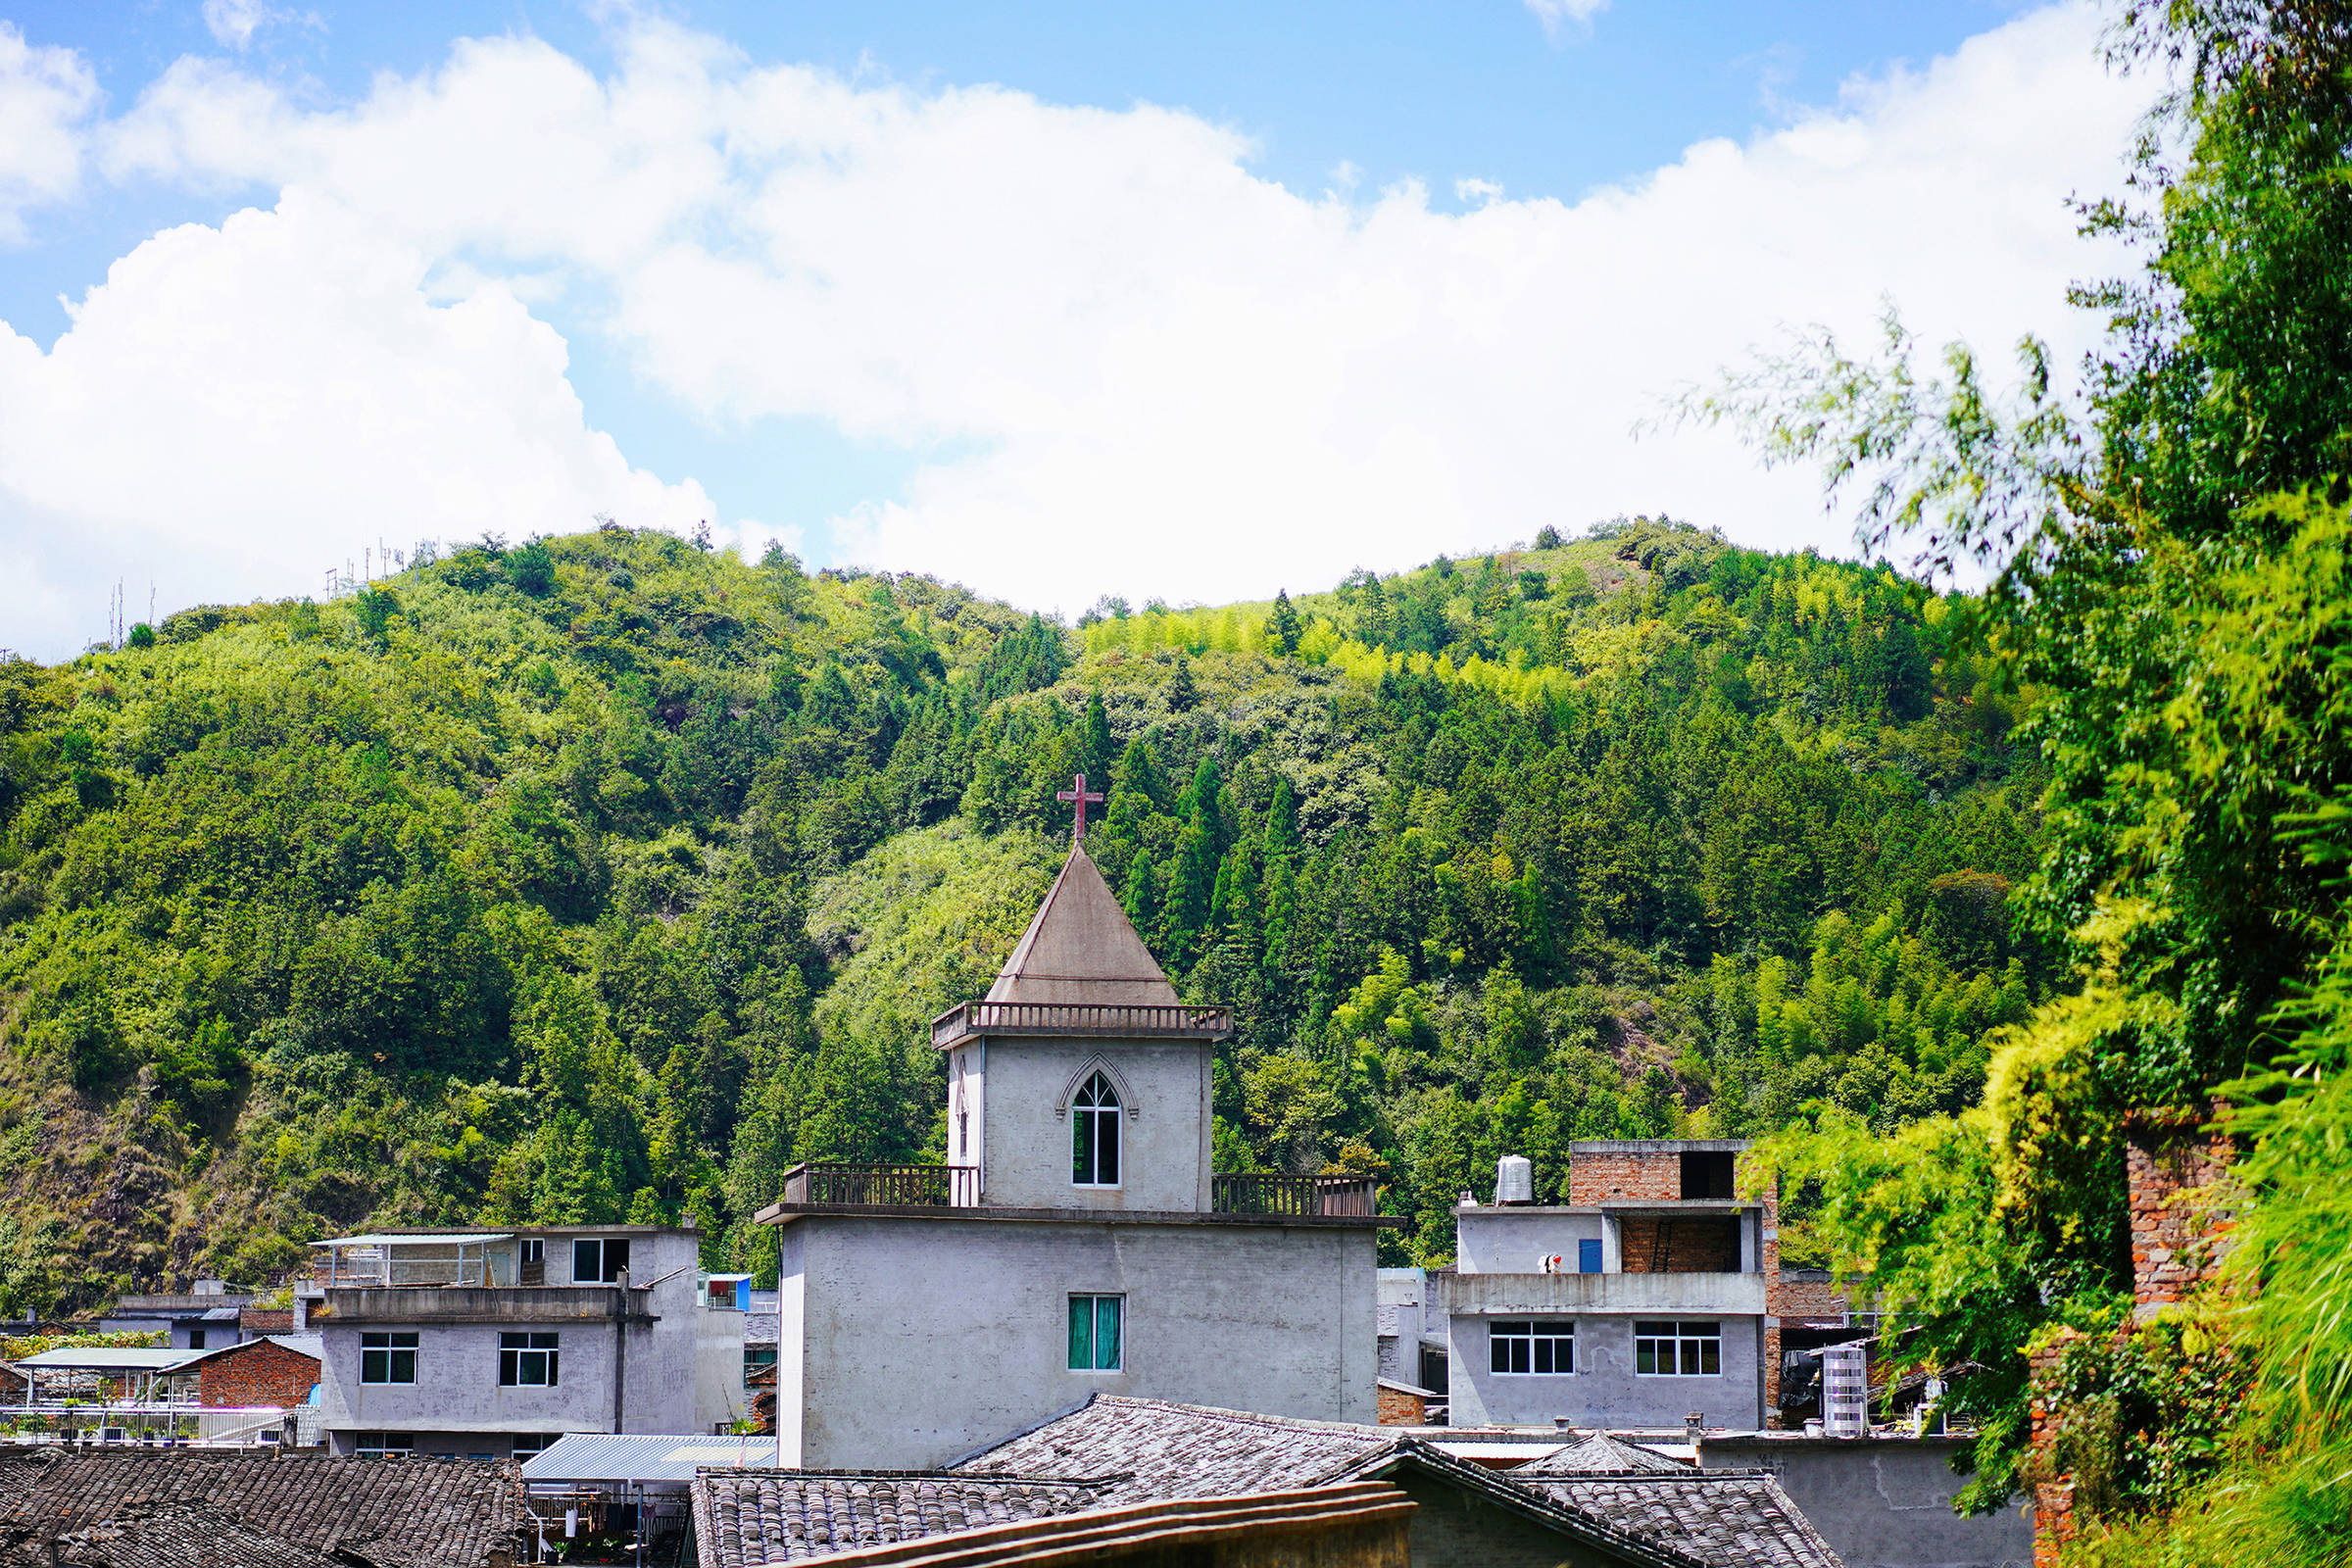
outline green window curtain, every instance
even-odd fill
[[[1094,1300],[1087,1297],[1072,1297],[1069,1301],[1069,1368],[1075,1370],[1091,1370],[1093,1366],[1093,1350]]]
[[[1097,1369],[1112,1370],[1121,1366],[1121,1299],[1116,1297],[1102,1297],[1097,1298],[1095,1348]]]

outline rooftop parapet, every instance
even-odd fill
[[[933,1020],[932,1037],[935,1049],[945,1050],[971,1038],[987,1036],[1066,1037],[1101,1039],[1179,1039],[1214,1042],[1232,1033],[1232,1010],[1229,1006],[1170,1004],[1050,1003],[979,1001],[953,1007]]]

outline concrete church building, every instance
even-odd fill
[[[1348,1178],[1211,1174],[1210,1068],[1213,1045],[1230,1031],[1229,1008],[1183,1004],[1079,843],[985,1000],[941,1014],[932,1031],[949,1068],[949,1163],[943,1166],[802,1165],[787,1173],[784,1199],[760,1216],[779,1228],[778,1464],[818,1468],[916,1468],[942,1465],[1103,1392],[1308,1419],[1372,1423],[1376,1413],[1376,1230],[1373,1184]]]

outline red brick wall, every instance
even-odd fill
[[[1779,1283],[1779,1313],[1801,1319],[1826,1319],[1844,1315],[1851,1310],[1850,1299],[1834,1278],[1819,1280],[1801,1277],[1783,1277]]]
[[[2204,1133],[2196,1120],[2138,1118],[2127,1129],[2127,1172],[2131,1217],[2135,1313],[2143,1317],[2182,1300],[2210,1277],[2228,1252],[2230,1224],[2228,1168],[2234,1152],[2226,1131]]]
[[[1621,1264],[1626,1273],[1739,1272],[1740,1249],[1740,1226],[1736,1218],[1707,1215],[1683,1218],[1627,1217],[1620,1221]]]
[[[1675,1200],[1681,1198],[1681,1160],[1678,1152],[1652,1154],[1631,1153],[1573,1153],[1570,1160],[1570,1204],[1591,1205],[1613,1200]]]
[[[295,1332],[294,1313],[291,1308],[264,1308],[248,1306],[241,1309],[239,1317],[240,1327],[248,1339],[272,1334],[289,1334]]]
[[[198,1368],[201,1403],[208,1407],[266,1406],[291,1407],[305,1402],[321,1370],[319,1360],[266,1340],[249,1343],[206,1361]]]
[[[1421,1426],[1427,1424],[1425,1402],[1421,1396],[1382,1386],[1378,1391],[1378,1422],[1382,1425]]]

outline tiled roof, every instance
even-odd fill
[[[1185,1496],[1216,1496],[1299,1489],[1359,1477],[1359,1470],[1385,1462],[1401,1440],[1380,1427],[1313,1422],[1100,1394],[1085,1404],[951,1466],[960,1473],[1118,1477],[1106,1500],[1122,1503]]]
[[[767,1471],[710,1471],[693,1480],[691,1494],[700,1568],[760,1568],[852,1549],[1102,1507],[1103,1488],[1078,1481],[1010,1476],[990,1478],[931,1473]]]
[[[121,1515],[170,1505],[206,1505],[253,1530],[321,1552],[347,1546],[385,1568],[469,1568],[484,1561],[494,1546],[512,1549],[521,1538],[526,1517],[519,1469],[510,1461],[328,1458],[217,1451],[109,1452],[43,1447],[0,1453],[0,1534],[30,1532],[43,1539],[112,1522]]]
[[[1544,1456],[1509,1471],[1514,1478],[1552,1474],[1583,1475],[1641,1472],[1691,1475],[1694,1467],[1645,1446],[1595,1432],[1587,1434]]]
[[[123,1508],[109,1522],[59,1533],[21,1526],[0,1530],[0,1563],[79,1568],[346,1568],[351,1561],[251,1527],[217,1508],[191,1502]]]
[[[1499,1475],[1567,1506],[1605,1517],[1625,1528],[1709,1563],[1752,1565],[1756,1568],[1843,1568],[1842,1562],[1769,1474],[1743,1471],[1705,1472],[1675,1464],[1676,1474],[1646,1471],[1573,1477],[1530,1477],[1526,1467]]]
[[[1620,1561],[1699,1566],[1715,1560],[1643,1530],[1642,1523],[1506,1482],[1507,1472],[1491,1472],[1395,1429],[1306,1421],[1098,1394],[1085,1404],[951,1466],[963,1474],[1057,1475],[1101,1480],[1106,1506],[1181,1497],[1233,1496],[1384,1478],[1402,1467],[1437,1476],[1449,1485],[1541,1519],[1566,1536],[1609,1548]]]

